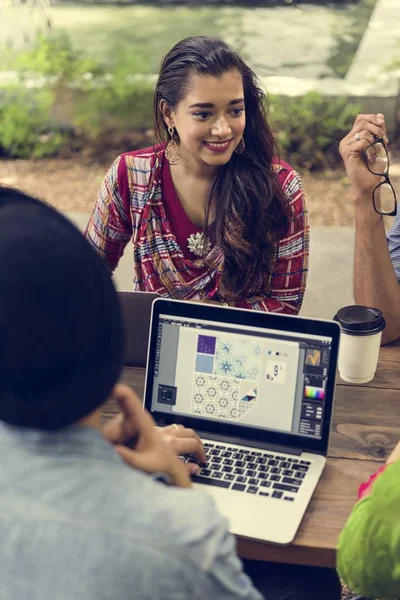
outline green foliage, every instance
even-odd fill
[[[326,98],[315,92],[311,92],[302,97],[291,98],[274,96],[270,98],[271,123],[281,149],[283,157],[287,157],[291,164],[306,168],[310,170],[316,170],[328,167],[335,167],[340,161],[338,150],[339,141],[349,132],[356,116],[360,111],[362,107],[345,97],[337,98]]]
[[[0,98],[0,154],[25,158],[40,158],[58,153],[65,141],[63,135],[51,128],[50,121],[48,117],[52,99],[48,91],[43,91],[33,94],[19,88],[7,90]]]
[[[19,56],[17,62],[23,85],[11,89],[0,95],[0,154],[11,156],[38,157],[54,154],[70,144],[71,140],[62,130],[67,123],[71,132],[80,131],[85,143],[101,145],[102,141],[112,137],[114,141],[121,140],[133,132],[142,132],[152,127],[152,101],[154,80],[141,74],[146,57],[137,51],[133,56],[129,45],[123,44],[110,49],[107,67],[77,52],[65,34],[48,38],[40,37],[33,49]],[[349,130],[360,107],[345,98],[327,99],[314,92],[298,98],[271,97],[271,122],[283,154],[292,164],[313,170],[334,166],[339,162],[338,149],[339,141]],[[42,87],[30,89],[33,77],[42,78]]]
[[[152,100],[154,88],[154,84],[149,77],[134,74],[140,72],[142,63],[145,59],[139,55],[132,56],[128,46],[116,47],[112,53],[112,62],[109,68],[109,73],[104,77],[96,79],[86,85],[76,105],[76,111],[75,124],[80,127],[87,137],[95,139],[111,130],[115,134],[135,130],[144,130],[152,127]]]
[[[44,85],[47,96],[47,106],[41,105],[35,107],[38,126],[41,130],[46,117],[56,109],[62,119],[69,122],[72,130],[78,128],[86,139],[93,140],[112,131],[114,135],[127,130],[144,129],[151,128],[153,83],[146,77],[134,74],[141,73],[145,59],[145,50],[133,56],[129,44],[111,46],[107,67],[76,50],[65,32],[48,37],[39,36],[33,48],[20,54],[15,60],[14,66],[18,71],[22,84],[29,84],[32,80]],[[26,121],[31,126],[28,115]]]
[[[52,116],[54,110],[67,95],[69,87],[75,85],[84,86],[87,80],[101,73],[100,65],[76,51],[65,32],[52,36],[38,36],[33,48],[18,55],[11,66],[17,70],[20,80],[20,85],[5,90],[0,98],[0,154],[11,156],[39,158],[57,153],[67,142],[67,135],[60,132],[60,126]]]
[[[54,79],[52,81],[75,82],[89,73],[96,76],[102,72],[99,64],[93,59],[86,56],[74,48],[68,36],[64,31],[58,33],[50,36],[39,35],[32,49],[22,53],[16,58],[15,65],[23,78],[33,73]]]

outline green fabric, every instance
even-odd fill
[[[370,494],[355,505],[345,527],[340,536],[337,553],[337,569],[342,580],[349,588],[366,597],[392,600],[400,597],[400,460],[389,466],[375,481]]]

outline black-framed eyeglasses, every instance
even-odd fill
[[[374,188],[372,196],[374,210],[379,214],[385,216],[396,216],[397,212],[397,200],[395,191],[390,181],[388,173],[389,171],[389,156],[386,145],[383,139],[376,137],[375,141],[368,146],[364,151],[366,165],[368,169],[372,174],[380,176],[383,180]]]

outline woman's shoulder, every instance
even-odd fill
[[[278,180],[285,195],[291,202],[297,199],[301,199],[304,194],[302,181],[296,170],[289,164],[278,157],[274,157],[272,163],[273,169],[277,176]]]
[[[155,145],[150,147],[122,153],[118,158],[118,183],[120,188],[124,186],[124,182],[129,185],[130,190],[141,189],[152,186],[160,179],[156,175],[161,172],[165,148],[163,145]]]
[[[125,163],[127,168],[139,170],[145,170],[154,168],[159,162],[161,162],[164,155],[165,145],[158,144],[143,149],[139,149],[122,153],[119,157],[120,162]]]
[[[131,205],[137,208],[143,208],[147,201],[149,190],[157,186],[160,179],[157,175],[161,173],[164,151],[164,146],[160,145],[155,145],[150,147],[122,153],[117,158],[112,168],[114,175],[114,180],[120,195],[127,208]]]
[[[283,172],[289,173],[290,172],[295,172],[295,171],[291,165],[281,159],[281,158],[277,156],[272,158],[272,164],[274,171],[278,173]]]
[[[274,157],[272,161],[272,167],[282,185],[286,182],[296,180],[301,186],[301,180],[299,175],[295,169],[289,164],[278,157]]]

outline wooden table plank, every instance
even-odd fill
[[[329,457],[384,461],[400,438],[400,391],[391,389],[382,389],[360,386],[337,386]]]
[[[130,385],[142,399],[144,395],[145,375],[145,368],[130,367],[132,368],[125,368],[122,373],[121,382]]]
[[[126,367],[121,374],[120,383],[124,383],[128,385],[136,392],[140,399],[142,399],[144,395],[145,368]],[[102,417],[103,422],[119,412],[119,409],[112,399],[106,402],[102,410]]]

